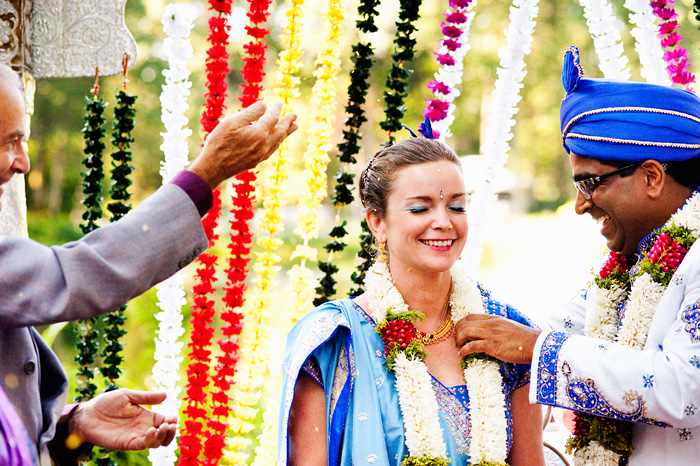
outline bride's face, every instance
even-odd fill
[[[443,272],[449,270],[460,255],[465,245],[467,234],[466,197],[464,181],[460,166],[448,161],[437,161],[404,167],[398,170],[392,183],[387,205],[386,217],[382,219],[371,215],[369,219],[376,237],[382,242],[386,241],[392,272],[399,267],[407,271]]]

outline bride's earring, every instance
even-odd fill
[[[386,244],[381,242],[377,245],[378,253],[378,254],[376,258],[376,262],[381,263],[388,263],[388,258],[386,252],[385,245]]]

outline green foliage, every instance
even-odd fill
[[[619,286],[625,289],[629,289],[631,285],[630,282],[629,272],[625,270],[621,270],[617,267],[608,277],[602,278],[598,275],[594,276],[594,281],[599,289],[611,289],[613,285]]]
[[[590,444],[591,441],[596,440],[605,448],[621,455],[620,464],[626,464],[626,460],[632,452],[633,423],[614,419],[607,418],[581,413],[577,413],[578,417],[589,425],[588,431],[573,436],[566,442],[566,452],[570,454]]]
[[[447,466],[451,461],[447,458],[416,457],[412,456],[408,456],[404,458],[401,464],[403,466]]]

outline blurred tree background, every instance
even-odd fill
[[[531,53],[525,58],[527,65],[507,168],[516,176],[518,203],[527,213],[554,210],[574,197],[568,160],[561,146],[558,113],[563,93],[560,82],[561,61],[565,47],[573,43],[580,48],[582,65],[589,77],[602,77],[580,3],[557,0],[541,0]],[[93,78],[73,79],[42,79],[37,84],[29,147],[33,169],[27,178],[29,236],[47,245],[57,244],[80,238],[82,147],[84,99],[93,85]],[[129,73],[128,91],[138,96],[134,144],[133,205],[137,203],[162,184],[158,170],[162,156],[159,94],[164,81],[161,71],[167,64],[160,50],[164,37],[160,20],[166,0],[129,0],[126,5],[126,23],[139,45],[139,61]],[[504,46],[510,3],[499,0],[480,0],[475,8],[476,16],[469,35],[471,50],[466,54],[464,77],[452,127],[453,137],[447,141],[460,156],[478,154],[491,92],[495,84],[499,48]],[[378,124],[384,119],[382,93],[391,55],[398,0],[383,0],[377,21],[380,31],[369,36],[376,53],[366,110],[369,122],[364,125],[358,172],[386,139]],[[405,66],[413,70],[404,124],[415,129],[422,120],[422,110],[431,94],[427,87],[438,67],[434,55],[441,37],[440,26],[448,1],[424,1],[418,23],[416,58]],[[153,336],[158,325],[152,315],[157,312],[155,293],[151,291],[133,301],[127,309],[126,363],[120,385],[136,388],[151,388],[150,371],[153,364]],[[297,156],[293,172],[301,173],[309,107],[316,42],[323,0],[307,0],[305,7],[301,96],[293,108],[300,116],[300,130],[292,137]],[[206,1],[182,2],[194,5],[200,12],[191,38],[196,52],[190,63],[192,87],[189,115],[193,135],[190,139],[190,157],[197,155],[201,139],[198,123],[204,98],[204,66],[208,14]],[[246,2],[235,2],[231,34],[228,108],[230,112],[241,108],[237,98],[240,90]],[[355,25],[357,0],[346,1],[346,19],[342,50],[343,62],[335,120],[336,144],[345,120],[344,107],[347,98],[350,46],[358,40]],[[272,7],[270,45],[267,56],[266,101],[272,101],[270,90],[276,74],[276,55],[280,48],[279,37],[284,25],[284,2],[275,0]],[[698,62],[700,32],[692,11],[692,0],[678,0],[675,6],[691,62]],[[347,294],[362,213],[358,202],[347,214],[353,239],[345,254],[336,260],[341,268],[339,295]],[[285,217],[283,268],[298,238],[293,237],[295,202],[302,192],[301,177],[292,175],[286,189],[289,201]],[[51,340],[70,374],[74,373],[73,334],[69,325],[46,328],[45,335]],[[623,0],[613,0],[633,79],[642,80]],[[106,112],[110,124],[115,92],[121,85],[121,76],[100,78],[101,96],[111,103]],[[319,241],[311,245],[321,247],[330,228],[333,215],[329,213]],[[146,462],[144,454],[130,454],[130,463]],[[339,166],[334,160],[328,168],[330,183]],[[283,283],[287,275],[281,272],[278,278]],[[107,143],[105,162],[111,149]],[[185,320],[190,310],[184,307]]]

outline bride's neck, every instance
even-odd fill
[[[412,273],[409,269],[408,271],[398,270],[391,270],[392,278],[407,305],[410,310],[419,311],[425,315],[425,323],[441,319],[443,314],[444,306],[450,286],[451,276],[449,271],[438,273],[424,274]]]

